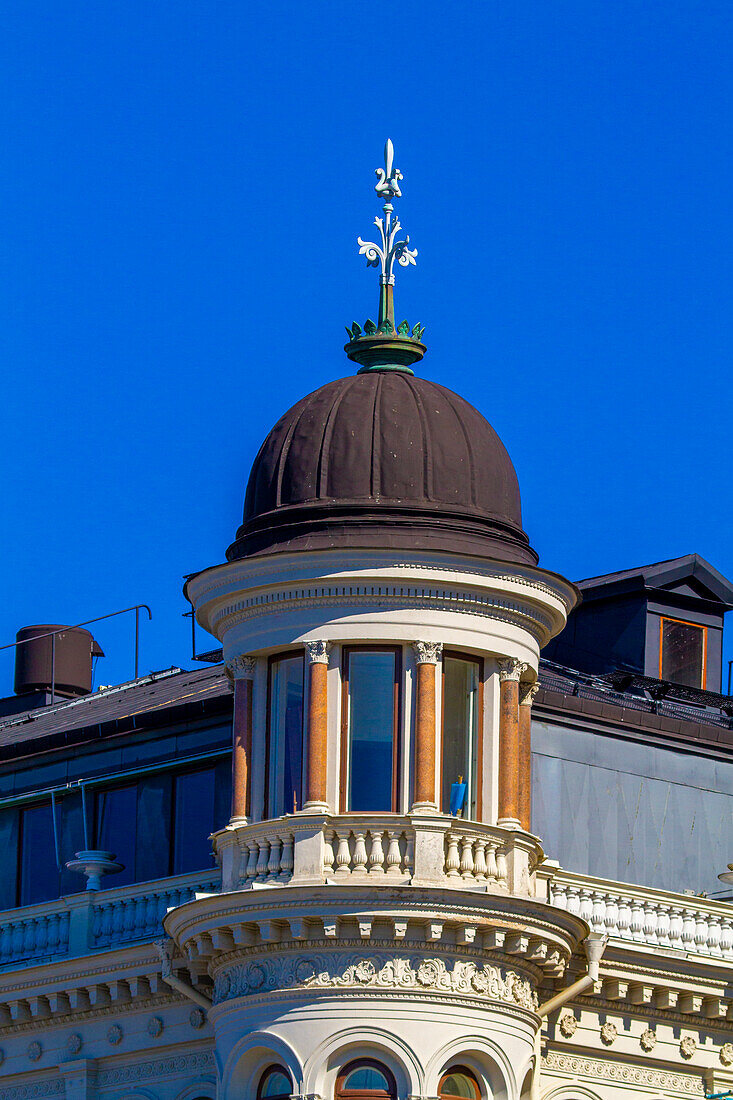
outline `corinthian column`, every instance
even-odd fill
[[[435,682],[436,666],[442,655],[442,642],[412,642],[417,667],[416,684],[415,759],[414,792],[413,811],[438,811],[435,797],[436,777],[436,729]]]
[[[251,805],[251,774],[253,695],[253,682],[256,666],[256,658],[248,655],[238,655],[226,662],[226,672],[233,681],[234,691],[232,761],[232,782],[231,823],[236,824],[245,824],[250,813]]]
[[[516,659],[504,659],[499,661],[500,695],[499,758],[499,774],[498,779],[499,793],[498,824],[516,827],[520,826],[519,809],[519,727],[518,702],[520,677],[527,669],[528,665]]]
[[[308,699],[306,769],[306,796],[304,809],[327,812],[329,808],[327,800],[327,746],[328,740],[327,717],[327,678],[330,644],[323,640],[305,642],[305,650],[308,667],[309,699]]]
[[[519,779],[519,819],[523,829],[530,832],[531,818],[531,780],[532,776],[531,759],[531,716],[532,704],[539,688],[539,683],[520,682],[519,689],[519,763],[518,767]]]

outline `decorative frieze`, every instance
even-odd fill
[[[670,1091],[700,1097],[702,1093],[700,1076],[672,1073],[623,1062],[617,1062],[607,1059],[603,1060],[550,1051],[543,1058],[542,1067],[549,1071],[556,1071],[586,1078],[613,1082],[662,1091]]]
[[[419,955],[401,956],[360,955],[335,953],[262,958],[224,968],[216,977],[214,1003],[274,991],[316,988],[330,988],[343,990],[412,991],[445,994],[462,994],[502,1002],[533,1011],[537,1009],[537,997],[530,983],[515,972],[490,965],[477,965],[474,961],[453,960]]]
[[[102,1087],[119,1086],[174,1075],[216,1070],[213,1051],[205,1050],[191,1053],[133,1064],[128,1064],[107,1069],[100,1069],[97,1074],[97,1086]]]

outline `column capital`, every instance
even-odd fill
[[[318,639],[319,640],[306,641],[304,644],[307,659],[309,663],[315,663],[328,664],[332,644],[326,640]]]
[[[515,658],[505,658],[498,661],[500,682],[513,681],[519,682],[523,673],[526,672],[529,666],[525,663]]]
[[[257,657],[244,654],[240,654],[232,657],[226,661],[225,666],[227,675],[232,679],[250,679],[254,678],[256,669]]]
[[[437,664],[441,659],[443,647],[443,642],[417,641],[413,641],[412,646],[417,664]]]
[[[526,681],[521,681],[519,688],[519,706],[531,706],[540,687],[539,681],[532,682]]]

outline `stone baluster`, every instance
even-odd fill
[[[401,872],[401,866],[400,837],[397,830],[388,830],[388,848],[386,860],[386,871],[387,875],[399,875]]]
[[[283,838],[283,846],[280,864],[280,877],[285,881],[289,880],[292,875],[294,864],[294,838],[292,833],[286,833]]]
[[[506,886],[508,879],[508,873],[507,858],[505,850],[497,847],[496,857],[497,867],[497,882]]]
[[[308,704],[306,760],[306,792],[305,809],[317,812],[329,812],[327,795],[327,751],[328,741],[327,680],[329,656],[331,645],[325,639],[305,642],[305,650],[308,667]]]
[[[695,952],[695,939],[696,925],[695,916],[692,910],[685,908],[682,912],[683,923],[682,927],[681,936],[682,945],[685,950],[691,952]]]
[[[327,877],[334,873],[335,867],[336,856],[334,848],[334,840],[336,835],[333,829],[326,829],[324,833],[324,872]]]
[[[518,800],[519,818],[523,829],[530,832],[531,826],[531,792],[532,770],[531,747],[531,723],[532,705],[539,688],[539,682],[531,683],[525,681],[519,683],[518,740],[518,754],[519,796]]]
[[[355,837],[353,861],[353,873],[362,873],[366,872],[367,862],[367,854],[365,840],[365,833],[360,831],[355,833]]]
[[[457,834],[450,832],[447,837],[447,852],[445,864],[445,869],[447,877],[459,877],[460,859],[458,847],[459,841]]]
[[[490,840],[487,845],[487,879],[491,882],[497,882],[499,875],[496,855],[498,846],[498,841]]]
[[[514,658],[499,660],[500,698],[499,748],[499,801],[498,824],[512,827],[521,827],[519,800],[519,682],[522,674],[527,671],[528,665]]]
[[[257,867],[259,851],[259,847],[256,840],[250,839],[247,843],[248,859],[245,872],[245,878],[249,881],[257,877]]]
[[[485,881],[487,877],[487,870],[486,855],[487,841],[484,839],[477,839],[475,843],[474,876],[479,883]]]
[[[256,870],[256,876],[259,881],[264,881],[267,875],[267,871],[269,860],[269,845],[267,839],[263,837],[258,840],[259,853]]]
[[[343,876],[350,874],[351,858],[349,839],[350,834],[347,826],[342,831],[338,836],[338,848],[336,856],[336,867],[335,874]]]
[[[617,924],[619,937],[627,939],[630,932],[632,917],[631,906],[628,898],[624,897],[619,897]]]
[[[382,840],[382,831],[378,829],[371,830],[369,834],[371,843],[369,855],[369,873],[375,875],[380,875],[384,874],[384,863],[385,859]]]
[[[412,643],[416,664],[415,743],[415,763],[413,812],[437,812],[436,791],[436,745],[437,741],[436,718],[436,666],[441,658],[443,645],[439,642],[417,641]]]
[[[471,837],[464,835],[461,839],[461,843],[462,847],[460,867],[461,875],[464,879],[469,879],[473,878],[474,865],[473,854],[473,841]]]
[[[644,942],[655,945],[658,943],[657,932],[657,926],[658,918],[657,907],[652,903],[646,903],[644,913]]]
[[[593,907],[592,911],[591,924],[594,931],[601,932],[605,931],[606,917],[606,897],[601,891],[594,891],[592,895],[592,903]]]
[[[695,949],[699,953],[708,953],[708,932],[709,932],[706,914],[698,913],[695,922],[695,935],[694,937]]]
[[[720,952],[723,957],[730,958],[733,956],[733,921],[728,918],[722,918],[721,923]]]
[[[683,912],[681,908],[673,905],[670,909],[670,921],[669,936],[670,946],[681,950],[682,946]]]
[[[658,914],[657,921],[657,940],[660,945],[666,947],[671,946],[670,941],[670,928],[671,924],[670,909],[668,905],[660,904],[657,907]]]
[[[232,786],[231,823],[246,824],[250,814],[251,792],[251,768],[254,678],[256,669],[256,657],[242,654],[233,657],[226,662],[226,670],[234,685],[233,731],[232,746]]]
[[[606,897],[605,912],[605,929],[608,934],[612,936],[618,935],[618,925],[619,903],[618,899],[616,895],[610,895]]]
[[[280,870],[280,859],[281,841],[280,837],[276,836],[270,839],[270,851],[267,869],[268,877],[278,877]]]
[[[713,955],[721,955],[720,947],[722,934],[721,922],[719,918],[712,914],[708,919],[708,928],[707,943],[708,951]]]

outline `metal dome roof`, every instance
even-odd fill
[[[402,371],[376,370],[330,382],[298,402],[278,421],[265,440],[253,464],[246,493],[243,522],[226,556],[231,560],[268,552],[331,548],[434,549],[535,565],[538,559],[522,529],[519,484],[509,455],[492,427],[472,405],[443,386]]]

